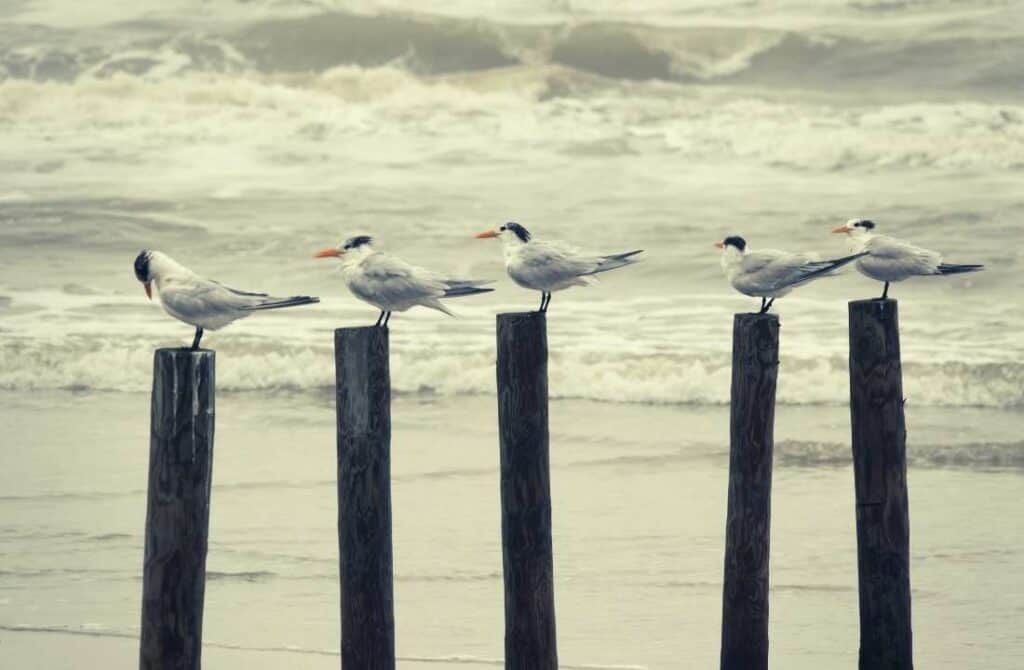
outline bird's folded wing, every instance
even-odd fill
[[[865,246],[865,250],[869,252],[871,259],[890,262],[920,272],[927,272],[933,270],[942,261],[942,256],[937,252],[922,248],[901,240],[886,236],[876,236],[871,238]]]
[[[521,270],[542,283],[555,282],[591,273],[599,265],[600,257],[583,254],[571,246],[557,243],[537,241],[526,247],[520,255]]]
[[[361,262],[357,272],[352,273],[349,279],[349,286],[352,291],[365,299],[377,299],[392,303],[399,303],[443,295],[445,288],[445,284],[427,270],[413,266],[398,258],[380,253],[370,255]]]
[[[199,279],[187,282],[174,282],[167,285],[160,291],[160,298],[163,304],[176,314],[192,318],[199,318],[209,315],[237,310],[258,299],[237,294],[215,282]]]
[[[742,262],[742,271],[746,274],[755,274],[763,272],[777,272],[779,269],[787,266],[786,261],[795,259],[794,255],[783,252],[772,250],[761,250],[746,253],[743,257]]]
[[[818,261],[805,254],[795,254],[772,250],[764,250],[745,254],[742,267],[748,281],[764,288],[781,288],[792,285],[817,274],[830,267],[829,261]]]
[[[878,235],[871,238],[865,243],[865,248],[872,256],[886,258],[893,257],[916,256],[927,251],[907,242],[890,237]]]
[[[266,298],[270,296],[266,293],[243,291],[229,287],[215,280],[209,280],[210,282],[219,286],[236,295],[243,296]]]

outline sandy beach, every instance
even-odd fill
[[[566,667],[621,668],[710,667],[717,662],[727,458],[727,407],[626,406],[560,400],[551,407],[556,595],[561,657]],[[110,659],[110,668],[136,662],[149,400],[143,395],[51,393],[24,399],[5,392],[0,402],[8,443],[25,447],[3,450],[0,517],[5,553],[0,580],[0,645],[15,667],[72,668],[82,654]],[[219,396],[204,638],[209,667],[335,667],[338,639],[333,414],[330,395],[236,393]],[[502,598],[495,403],[492,397],[397,398],[394,405],[393,464],[396,630],[400,667],[492,667],[502,656]],[[1003,412],[909,410],[915,646],[922,667],[970,667],[983,646],[986,667],[1012,669],[1024,649],[1014,626],[1022,563],[1018,534],[988,521],[1013,508],[1020,486],[1020,447],[993,462],[956,462],[965,439],[1007,440],[1022,427],[1019,415]],[[852,472],[842,448],[848,427],[844,408],[779,407],[773,513],[771,631],[773,665],[802,669],[849,666],[857,655],[857,604]]]

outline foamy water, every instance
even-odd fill
[[[558,304],[550,325],[551,396],[631,403],[680,404],[727,404],[730,384],[731,311],[746,304],[741,298],[729,299],[711,293],[653,298],[591,299]],[[0,350],[0,389],[141,392],[149,390],[153,346],[188,341],[190,329],[170,324],[161,309],[134,294],[82,294],[67,286],[59,290],[24,293],[6,308],[4,347]],[[905,396],[914,404],[1016,409],[1024,405],[1024,364],[1007,358],[1018,355],[1019,341],[998,327],[1005,315],[1003,306],[973,308],[978,320],[967,323],[957,319],[936,327],[933,312],[944,309],[946,302],[908,303],[903,314]],[[207,339],[219,352],[218,388],[223,391],[319,391],[333,386],[332,327],[375,319],[374,313],[337,298],[327,298],[324,304],[299,312],[252,319]],[[460,395],[494,394],[494,312],[502,303],[462,304],[457,321],[428,312],[400,316],[393,327],[392,385],[399,394]],[[784,404],[844,404],[848,399],[845,305],[838,301],[792,298],[782,303],[784,324],[778,401]]]
[[[187,332],[144,304],[128,266],[140,247],[161,249],[205,274],[242,288],[322,295],[325,305],[279,318],[259,316],[208,337],[221,352],[224,390],[311,389],[329,385],[330,328],[375,318],[346,295],[330,264],[309,259],[311,251],[360,231],[374,234],[385,246],[417,263],[455,273],[502,279],[499,251],[469,234],[514,219],[540,236],[567,237],[597,251],[647,248],[644,265],[608,277],[601,287],[557,295],[552,314],[555,395],[620,402],[725,403],[729,315],[750,305],[727,288],[710,244],[727,232],[745,235],[751,245],[842,253],[844,245],[827,231],[850,216],[872,216],[885,230],[947,251],[950,262],[986,262],[983,275],[901,284],[908,396],[913,403],[1016,408],[1023,403],[1019,295],[1024,124],[1019,63],[1024,41],[1008,22],[1019,8],[948,3],[784,5],[768,11],[669,3],[635,12],[600,3],[518,3],[482,15],[473,3],[453,4],[441,16],[349,3],[216,3],[195,16],[172,4],[114,3],[87,18],[64,2],[38,2],[8,13],[0,59],[0,121],[7,149],[0,192],[0,389],[145,389],[151,348],[188,340]],[[451,322],[435,314],[400,316],[395,323],[395,387],[403,393],[491,393],[492,312],[532,306],[535,297],[501,280],[496,294],[454,305],[464,318]],[[845,300],[876,294],[877,286],[853,274],[803,290],[777,306],[784,321],[782,403],[842,403],[845,398]]]

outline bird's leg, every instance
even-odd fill
[[[769,311],[773,304],[775,298],[772,298],[766,303],[764,311],[767,313]]]
[[[878,299],[883,300],[887,299],[887,294],[889,287],[890,283],[889,282],[885,282],[882,296]]]
[[[391,311],[387,311],[382,326],[387,327],[390,317],[392,313]]]
[[[385,311],[383,310],[382,310],[375,324],[377,327],[381,326],[383,320],[385,315]]]
[[[765,313],[766,309],[766,298],[762,296],[761,301],[762,299],[761,306],[759,312],[760,313]]]
[[[199,349],[199,344],[204,332],[203,328],[197,326],[194,339],[191,348],[194,352]]]
[[[546,313],[552,299],[552,293],[548,292],[547,296],[547,300],[545,304],[544,311]]]
[[[542,295],[540,304],[538,312],[544,312],[546,309],[546,303],[547,293],[542,291]]]

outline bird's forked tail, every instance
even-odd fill
[[[482,286],[493,282],[486,280],[481,281],[475,280],[444,280],[445,290],[442,297],[447,298],[468,296],[495,291],[493,288],[486,288]]]
[[[427,307],[444,313],[450,316],[457,316],[443,304],[439,298],[444,298],[461,297],[485,293],[493,291],[495,289],[482,287],[485,284],[493,283],[488,280],[460,280],[450,279],[448,280],[441,280],[445,287],[444,292],[441,296],[430,299],[420,304]]]
[[[587,274],[596,274],[620,268],[638,262],[638,259],[631,258],[644,251],[641,249],[602,257],[593,271]]]
[[[951,264],[941,263],[937,268],[936,274],[944,275],[955,274],[979,271],[985,268],[983,264]]]
[[[804,271],[791,283],[795,284],[802,283],[821,276],[829,276],[835,271],[847,264],[869,254],[869,252],[865,251],[843,257],[824,261],[814,261],[805,264]]]
[[[303,296],[295,296],[286,298],[271,298],[255,304],[241,307],[243,311],[256,311],[276,309],[302,305],[320,303],[319,297]]]

